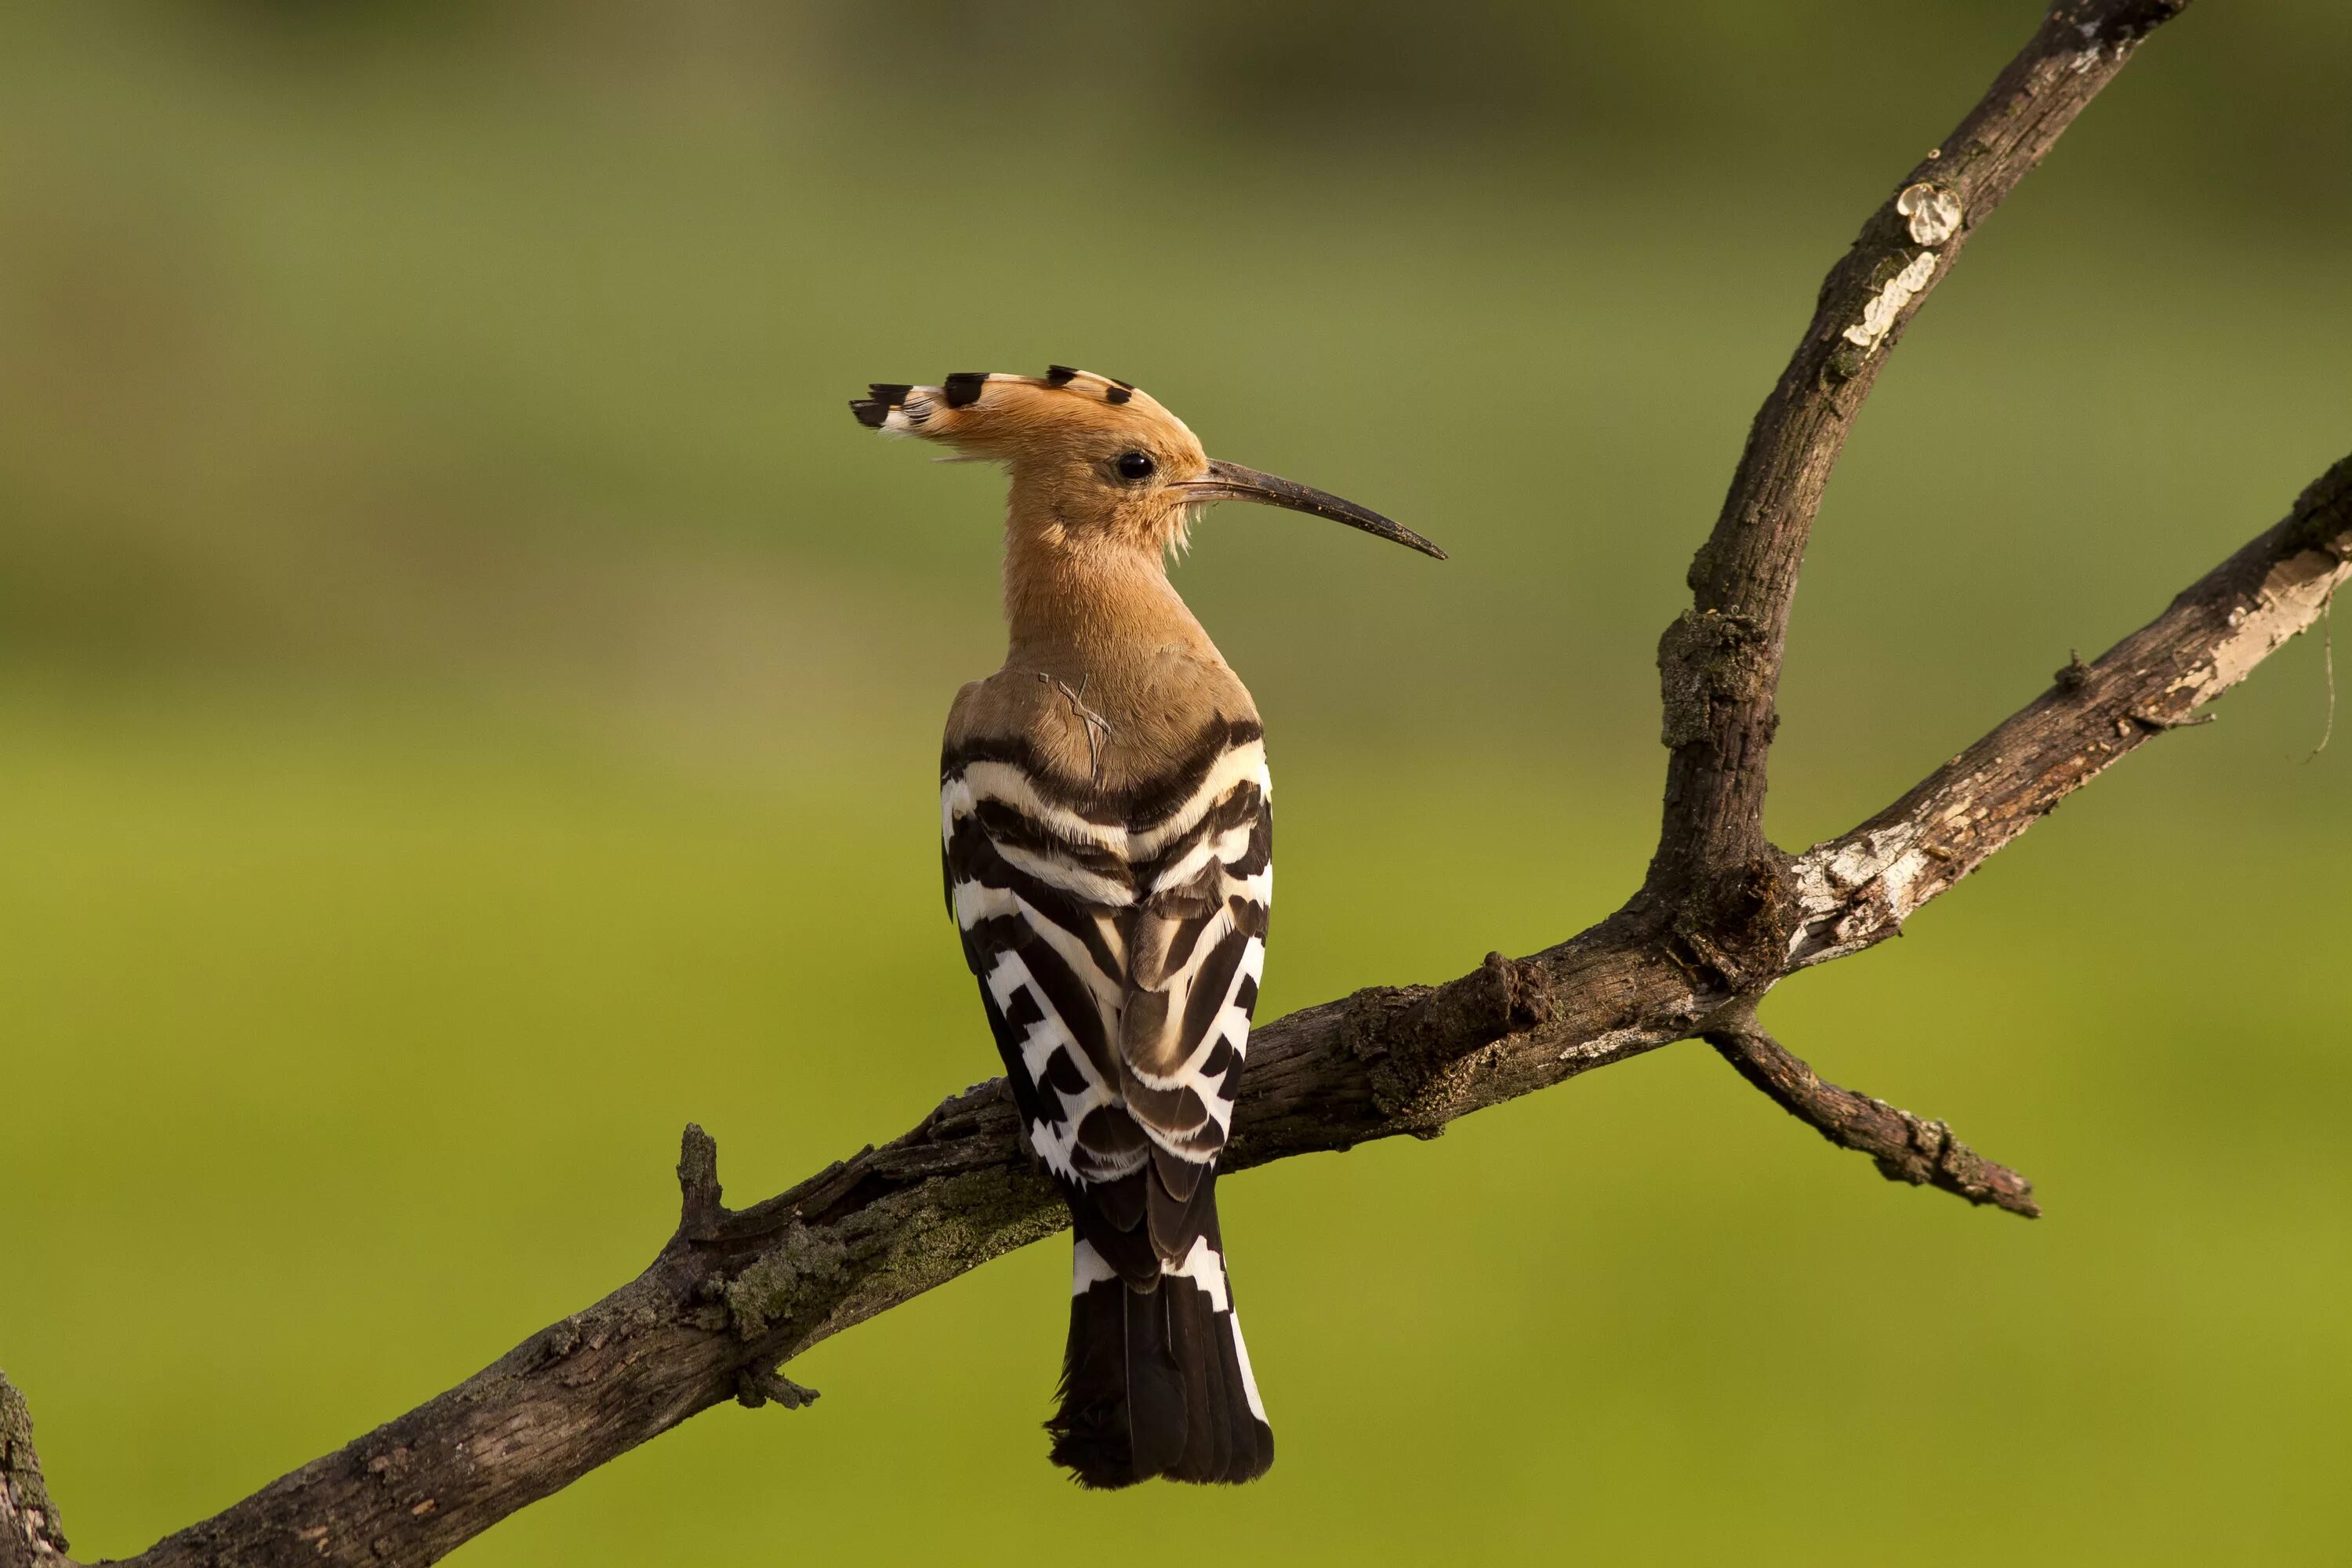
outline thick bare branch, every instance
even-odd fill
[[[1886,357],[1928,295],[1949,273],[1970,236],[2123,66],[2149,32],[2184,9],[2189,0],[2062,0],[1973,110],[1892,191],[1824,280],[1811,323],[1754,422],[1717,521],[1689,570],[1694,605],[1667,628],[1660,645],[1664,741],[1671,753],[1660,840],[1648,879],[1654,890],[1681,894],[1719,881],[1734,902],[1773,859],[1762,830],[1768,753],[1778,722],[1774,701],[1793,595],[1811,528],[1835,461]]]
[[[1983,1158],[1952,1134],[1948,1127],[1826,1081],[1754,1023],[1751,1016],[1707,1031],[1704,1037],[1749,1083],[1838,1146],[1871,1154],[1886,1179],[1948,1190],[1977,1205],[1990,1205],[2030,1218],[2042,1215],[2030,1182],[2011,1170]]]

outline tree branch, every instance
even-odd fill
[[[2335,590],[2352,575],[2352,456],[2305,489],[2285,518],[2181,593],[2164,613],[2088,665],[2072,659],[2050,689],[1869,821],[1808,851],[1794,863],[1795,898],[1801,913],[1788,952],[1798,968],[1845,955],[1896,933],[1912,910],[1951,886],[2083,784],[2158,735],[2200,721],[2191,717],[2243,679],[2263,658],[2321,618]]]
[[[1812,321],[1754,422],[1716,526],[1687,573],[1695,604],[1666,630],[1660,646],[1665,743],[1672,751],[1660,840],[1648,880],[1663,896],[1714,886],[1736,903],[1771,864],[1762,827],[1769,750],[1779,721],[1774,701],[1794,590],[1811,529],[1833,466],[1883,365],[1911,318],[1950,271],[1969,237],[2157,27],[2184,9],[2189,0],[2063,0],[1960,124],[1892,191],[1824,280]]]
[[[1966,1198],[1971,1204],[1994,1205],[2027,1217],[2041,1217],[2029,1180],[1979,1155],[1952,1134],[1948,1127],[1821,1079],[1808,1065],[1785,1049],[1749,1017],[1707,1031],[1703,1037],[1751,1084],[1836,1145],[1873,1154],[1880,1173],[1889,1180],[1937,1187]]]
[[[1563,943],[1522,960],[1491,953],[1479,969],[1439,987],[1377,987],[1293,1014],[1258,1029],[1225,1163],[1230,1170],[1400,1134],[1433,1137],[1454,1119],[1677,1040],[1703,1035],[1759,1089],[1840,1144],[1872,1153],[1888,1174],[2025,1214],[2037,1213],[2024,1179],[1976,1155],[1940,1125],[1823,1082],[1755,1024],[1755,1003],[1783,976],[1872,944],[2104,767],[2224,691],[2317,615],[2352,561],[2352,458],[2307,490],[2292,513],[2093,666],[2070,666],[2056,687],[1871,821],[1797,858],[1770,847],[1760,829],[1774,699],[1794,585],[1822,486],[1888,350],[1979,225],[2154,29],[2187,0],[2061,0],[1979,104],[1878,211],[1825,282],[1814,321],[1755,423],[1716,529],[1690,569],[1694,605],[1667,630],[1660,652],[1669,769],[1660,845],[1643,886],[1620,911]],[[459,1386],[150,1549],[142,1565],[429,1564],[506,1516],[704,1409],[730,1401],[796,1405],[814,1396],[774,1370],[804,1349],[1066,1224],[1058,1198],[1028,1160],[1006,1087],[997,1079],[948,1099],[912,1130],[740,1212],[725,1207],[712,1141],[689,1126],[680,1152],[680,1225],[643,1274],[593,1306],[542,1331]]]

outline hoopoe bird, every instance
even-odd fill
[[[1045,378],[962,373],[934,387],[877,384],[850,405],[863,426],[926,439],[1010,469],[1003,590],[1010,646],[1002,669],[961,689],[950,712],[940,764],[945,890],[1029,1141],[1067,1204],[1076,1234],[1070,1321],[1050,1458],[1086,1487],[1121,1488],[1158,1475],[1192,1482],[1244,1482],[1265,1473],[1275,1447],[1234,1306],[1214,1200],[1216,1165],[1232,1124],[1263,966],[1271,894],[1271,786],[1255,701],[1170,584],[1165,566],[1207,502],[1240,499],[1328,517],[1443,559],[1436,545],[1376,513],[1312,488],[1209,458],[1182,421],[1130,384],[1057,366]]]

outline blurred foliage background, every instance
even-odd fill
[[[1061,4],[129,3],[0,9],[0,1361],[33,1400],[50,1479],[84,1555],[128,1553],[433,1394],[635,1272],[670,1228],[677,1128],[709,1125],[739,1200],[898,1131],[993,1064],[936,890],[936,729],[956,684],[994,665],[997,479],[863,438],[841,406],[866,381],[1073,362],[1142,382],[1228,457],[1340,489],[1451,547],[1444,567],[1296,517],[1229,509],[1205,525],[1180,582],[1263,701],[1284,786],[1283,900],[1265,1012],[1552,942],[1614,907],[1647,858],[1660,773],[1652,654],[1752,413],[1859,217],[1960,114],[2033,24],[2031,0]],[[1515,1558],[1817,1563],[1905,1546],[2014,1563],[2337,1562],[2347,1521],[2352,1058],[2345,1052],[2352,744],[2307,760],[2328,716],[2320,647],[2305,638],[2200,728],[2136,756],[1882,950],[1784,987],[1767,1017],[1826,1074],[1951,1122],[2041,1182],[2051,1217],[2032,1226],[1876,1181],[1685,1045],[1475,1119],[1440,1141],[1288,1163],[1232,1184],[1226,1219],[1284,1458],[1267,1484],[1234,1493],[1079,1496],[1042,1458],[1068,1265],[1059,1242],[1013,1257],[804,1357],[813,1411],[709,1414],[461,1552],[465,1563],[1037,1559],[1041,1542],[1111,1541],[1134,1563]],[[1794,846],[1860,818],[2263,528],[2347,445],[2352,13],[2326,0],[2199,6],[2157,38],[1982,235],[1891,364],[1822,514],[1788,668],[1772,827]]]

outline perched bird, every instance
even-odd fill
[[[1311,488],[1208,458],[1183,422],[1130,384],[1057,366],[1045,378],[962,373],[934,387],[880,384],[850,405],[861,424],[1006,465],[1011,479],[1003,584],[1010,648],[998,673],[961,688],[950,713],[940,767],[945,889],[1031,1145],[1067,1202],[1076,1235],[1071,1317],[1050,1458],[1086,1487],[1119,1488],[1159,1475],[1192,1482],[1246,1482],[1272,1464],[1273,1440],[1234,1311],[1214,1202],[1216,1164],[1230,1131],[1263,964],[1270,896],[1270,781],[1254,700],[1169,583],[1165,566],[1206,503],[1240,499],[1328,517],[1443,559],[1433,543],[1375,513]]]

